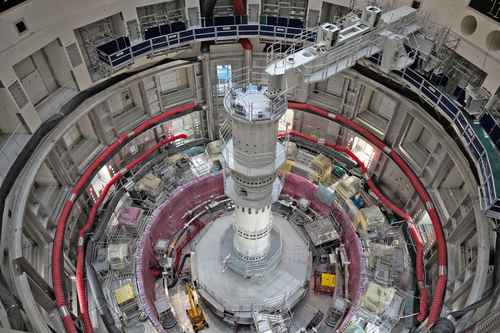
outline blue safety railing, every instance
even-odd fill
[[[394,71],[400,76],[416,91],[427,100],[449,120],[455,130],[459,135],[466,149],[476,164],[476,168],[480,176],[481,188],[482,208],[489,217],[500,218],[500,154],[481,126],[473,121],[470,116],[462,111],[462,106],[456,101],[443,92],[420,74],[408,67],[401,71]],[[380,64],[381,58],[381,53],[372,56],[368,59],[376,64]]]
[[[496,119],[493,115],[487,112],[486,112],[481,115],[480,119],[480,123],[483,128],[488,135],[494,143],[496,147],[500,150],[500,119]]]
[[[194,41],[205,41],[236,40],[242,38],[254,38],[285,39],[293,40],[304,32],[303,24],[301,20],[278,17],[262,16],[259,24],[248,24],[248,16],[235,16],[231,17],[216,17],[209,19],[202,18],[202,26],[187,28],[184,22],[177,22],[149,28],[144,33],[145,41],[132,45],[127,36],[120,37],[97,47],[97,53],[100,60],[115,70],[133,63],[135,58],[190,44]],[[310,34],[310,41],[315,41],[316,35]]]

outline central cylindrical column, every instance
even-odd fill
[[[233,240],[233,246],[242,259],[252,261],[262,260],[266,255],[270,246],[270,231],[272,226],[271,207],[257,208],[241,207],[237,206],[235,209],[235,225],[234,223],[235,232]]]
[[[226,195],[235,201],[235,221],[233,225],[233,252],[244,263],[253,264],[265,261],[266,256],[273,257],[270,253],[272,246],[271,232],[272,228],[271,205],[276,200],[281,188],[281,183],[277,176],[277,171],[284,162],[284,146],[278,142],[277,135],[278,121],[284,112],[282,106],[275,102],[274,97],[269,97],[264,88],[250,85],[239,89],[235,89],[225,97],[224,104],[231,121],[231,138],[226,141],[223,151]],[[286,98],[279,101],[286,104]]]
[[[254,262],[264,259],[270,247],[270,234],[272,226],[271,213],[272,194],[276,178],[277,123],[270,121],[255,123],[245,121],[233,120],[232,130],[233,152],[234,163],[243,168],[236,168],[230,171],[232,182],[232,187],[237,197],[232,197],[236,204],[233,243],[235,251],[243,260]]]

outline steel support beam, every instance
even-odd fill
[[[214,108],[213,104],[212,87],[212,83],[210,69],[210,59],[209,52],[201,54],[200,59],[202,64],[203,86],[203,91],[206,102],[205,106],[205,110],[207,122],[208,137],[210,141],[216,140],[218,135],[217,134],[217,119],[216,108]]]

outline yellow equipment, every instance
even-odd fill
[[[313,171],[311,177],[313,182],[321,184],[326,184],[330,182],[331,175],[332,171],[332,161],[327,157],[321,154],[317,154],[310,162],[310,167]]]
[[[128,283],[118,288],[114,291],[116,301],[119,306],[121,306],[127,303],[128,302],[135,300],[135,293],[134,291],[131,283]]]
[[[189,307],[186,311],[195,332],[200,331],[209,326],[206,321],[202,310],[200,306],[195,298],[195,292],[194,288],[190,283],[186,283],[186,291],[188,298],[189,303]]]
[[[321,276],[320,283],[322,287],[332,288],[336,286],[336,275],[331,273],[321,273]]]
[[[291,171],[293,166],[294,162],[290,160],[288,160],[281,166],[280,171],[281,173],[286,175],[287,174]]]

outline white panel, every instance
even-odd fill
[[[56,82],[49,65],[44,54],[42,50],[39,50],[32,55],[34,61],[37,69],[41,76],[49,93],[49,94],[56,90],[58,86],[57,82]],[[64,66],[61,63],[60,66]]]
[[[381,115],[386,119],[391,119],[395,110],[397,102],[391,98],[384,96],[383,100],[382,101],[378,112]]]
[[[311,28],[316,26],[319,22],[320,16],[320,10],[317,10],[311,9],[308,11],[307,20],[307,27]]]
[[[140,41],[142,38],[139,29],[139,25],[137,21],[137,20],[134,19],[132,20],[127,21],[127,28],[129,35],[131,41]]]
[[[179,88],[183,88],[188,87],[187,69],[183,68],[185,69],[180,69],[176,71],[177,75],[177,85]]]
[[[71,62],[72,67],[76,67],[82,64],[83,62],[83,60],[80,54],[80,52],[76,43],[72,43],[66,47],[66,52],[67,52]]]
[[[51,69],[58,86],[61,86],[76,90],[77,88],[75,82],[71,73],[71,69],[70,64],[66,55],[63,48],[57,40],[55,40],[42,49],[45,54],[49,65]],[[76,54],[80,57],[80,61],[82,60],[79,53]],[[78,48],[75,43],[74,42],[74,47]],[[78,52],[77,48],[76,51]]]
[[[28,102],[28,99],[23,90],[19,81],[15,81],[14,83],[10,85],[8,89],[14,99],[16,103],[19,108],[23,108]],[[7,97],[3,100],[7,101]]]
[[[200,25],[200,15],[199,8],[197,7],[191,7],[189,8],[188,9],[188,14],[189,24],[191,27]]]
[[[351,0],[322,0],[325,2],[333,4],[339,6],[347,7],[351,7]]]
[[[69,149],[71,149],[75,144],[79,142],[82,137],[81,131],[80,130],[78,126],[72,126],[63,136],[63,140],[68,148]]]
[[[37,103],[47,96],[49,93],[39,72],[38,71],[34,71],[22,80],[21,81],[24,88],[31,100],[33,104]]]
[[[344,78],[342,77],[333,77],[328,80],[327,87],[327,91],[332,94],[336,96],[342,96],[343,89],[344,83]]]
[[[254,208],[249,215],[248,210],[250,208],[244,208],[246,212],[242,212],[241,208],[235,210],[235,216],[237,225],[240,230],[244,230],[250,233],[254,232],[259,231],[266,228],[271,222],[271,212],[270,208],[267,208],[258,212]]]
[[[15,65],[14,64],[14,69],[17,75],[21,80],[36,70],[35,64],[33,62],[31,58],[32,57],[28,57]]]
[[[175,71],[169,71],[165,73],[162,73],[159,77],[160,84],[162,92],[163,91],[169,91],[177,89],[177,72]]]
[[[258,212],[252,208],[250,213],[248,208],[235,207],[235,217],[237,229],[241,231],[251,233],[265,230],[272,222],[271,211],[270,207],[258,210]],[[246,256],[252,257],[256,257],[264,255],[268,249],[269,243],[270,235],[257,239],[249,239],[241,237],[236,234],[233,240],[233,243],[238,252]]]

